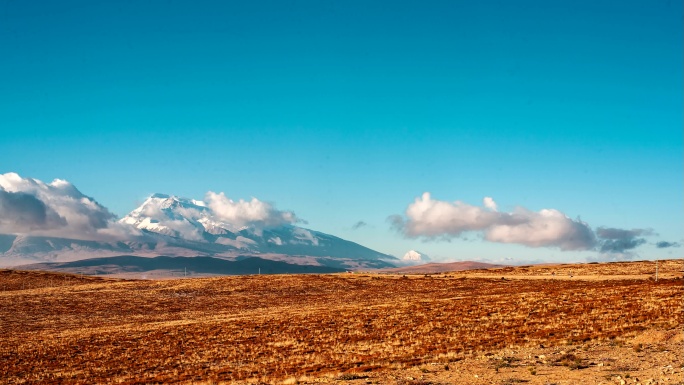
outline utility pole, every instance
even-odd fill
[[[258,274],[260,275],[260,267],[258,270]]]

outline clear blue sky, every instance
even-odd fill
[[[503,212],[522,206],[532,210],[554,208],[593,227],[652,228],[657,234],[648,241],[682,242],[683,192],[682,1],[422,1],[418,2],[326,1],[166,1],[1,1],[0,6],[0,171],[44,180],[66,179],[120,216],[135,208],[149,193],[160,192],[201,199],[208,190],[225,192],[231,199],[255,197],[294,212],[312,227],[399,256],[412,247],[439,259],[456,259],[583,260],[597,254],[485,242],[475,237],[445,241],[406,239],[389,228],[387,216],[400,213],[426,190],[436,199],[480,204],[484,195],[493,197]],[[650,244],[637,249],[642,258],[682,257],[682,248],[658,249]],[[353,231],[358,220],[369,224]]]

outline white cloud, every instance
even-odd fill
[[[498,211],[496,202],[490,197],[484,197],[483,200],[483,205],[487,208],[493,211]]]
[[[179,236],[185,239],[195,241],[203,241],[202,233],[203,229],[200,229],[192,223],[186,220],[180,219],[182,220],[167,220],[163,222],[163,226],[174,236]]]
[[[306,244],[310,243],[315,246],[319,246],[318,238],[313,235],[310,231],[302,228],[295,228],[293,231],[294,239],[289,242],[292,244]]]
[[[403,232],[410,237],[420,237],[457,236],[464,232],[480,230],[484,230],[496,222],[498,214],[479,207],[469,205],[460,201],[452,202],[433,200],[429,192],[425,192],[406,208],[407,221],[403,222]]]
[[[278,227],[283,225],[296,223],[298,220],[293,212],[277,210],[269,203],[253,198],[249,201],[242,200],[234,201],[225,196],[223,192],[217,194],[210,191],[206,195],[206,200],[207,206],[211,209],[214,216],[219,220],[228,222],[236,226],[254,226],[260,228]]]
[[[68,237],[82,239],[92,239],[102,237],[110,237],[123,231],[119,228],[109,228],[113,223],[115,216],[93,199],[84,195],[69,182],[57,179],[48,184],[36,179],[22,177],[15,173],[0,174],[0,232]]]
[[[134,237],[138,237],[142,235],[140,231],[136,228],[127,224],[114,221],[109,221],[107,228],[97,229],[97,236],[92,237],[96,239],[107,240],[129,240]]]
[[[544,209],[537,212],[519,208],[510,213],[498,213],[496,202],[490,197],[483,198],[483,208],[458,201],[450,202],[431,199],[430,193],[426,192],[406,208],[405,217],[393,216],[389,218],[394,227],[410,238],[452,238],[460,236],[466,232],[481,232],[487,240],[494,242],[520,244],[532,247],[557,247],[563,250],[586,250],[594,247],[596,240],[593,232],[585,222],[571,219],[561,212],[553,209]]]
[[[591,249],[595,243],[595,237],[593,232],[587,224],[579,220],[573,220],[558,210],[552,209],[543,209],[538,212],[534,212],[523,208],[518,208],[512,213],[504,213],[500,216],[498,221],[486,230],[485,235],[486,239],[493,242],[522,244],[531,247],[558,247],[562,250],[584,250]]]

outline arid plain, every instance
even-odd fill
[[[535,266],[434,274],[401,275],[395,274],[263,275],[157,280],[123,280],[52,273],[0,270],[0,383],[15,384],[57,383],[62,384],[108,383],[132,384],[163,383],[211,384],[230,383],[286,383],[499,384],[525,383],[542,384],[604,383],[681,384],[684,361],[683,314],[684,284],[681,259],[660,262],[658,282],[654,280],[655,262]]]

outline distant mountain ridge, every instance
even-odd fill
[[[324,266],[300,265],[254,257],[242,257],[232,261],[209,257],[172,257],[166,256],[150,257],[126,256],[121,256],[89,259],[70,262],[46,263],[33,264],[19,267],[26,270],[46,270],[69,273],[96,275],[110,275],[114,274],[159,272],[163,275],[169,276],[174,273],[212,275],[235,275],[268,274],[332,273],[344,271],[344,269]]]

